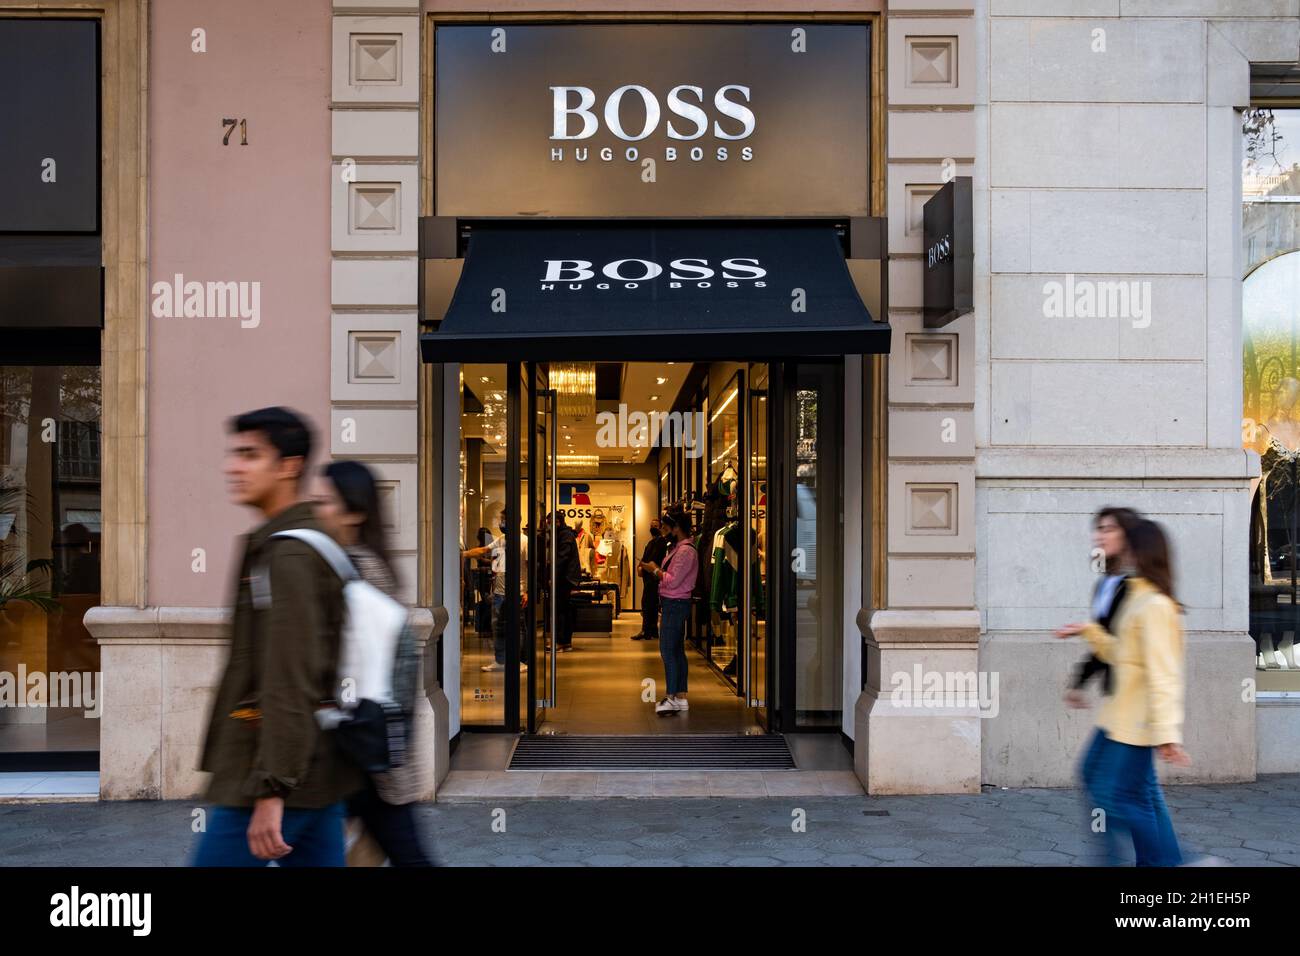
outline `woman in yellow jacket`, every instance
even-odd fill
[[[1095,805],[1105,813],[1104,826],[1109,838],[1117,830],[1127,830],[1133,841],[1137,866],[1175,866],[1183,861],[1155,770],[1154,755],[1177,766],[1191,763],[1181,745],[1184,714],[1184,643],[1179,606],[1174,598],[1168,545],[1162,529],[1152,521],[1142,519],[1128,533],[1130,560],[1137,573],[1128,582],[1127,596],[1108,630],[1095,623],[1066,625],[1056,632],[1058,637],[1084,636],[1099,659],[1112,666],[1113,690],[1099,710],[1096,733],[1081,766],[1083,782]]]

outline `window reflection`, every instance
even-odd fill
[[[1243,255],[1245,266],[1243,290],[1243,445],[1261,455],[1261,477],[1253,481],[1250,535],[1250,629],[1257,648],[1258,690],[1300,690],[1300,667],[1294,639],[1300,623],[1300,579],[1297,550],[1300,540],[1300,358],[1300,190],[1300,110],[1251,109],[1243,115]]]
[[[507,394],[506,365],[466,364],[461,369],[460,511],[461,590],[460,611],[462,724],[498,726],[504,725],[504,656],[498,651],[505,634],[498,627],[503,613],[505,564],[501,526],[505,509],[507,444]]]
[[[86,611],[100,602],[102,533],[100,437],[101,380],[98,366],[0,366],[0,681],[6,685],[0,713],[0,752],[95,751],[99,746],[100,650],[82,623]]]

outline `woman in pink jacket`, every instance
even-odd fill
[[[647,565],[648,570],[658,579],[661,610],[660,649],[666,676],[667,696],[656,704],[656,714],[663,715],[689,710],[686,696],[688,666],[685,651],[685,631],[691,608],[691,597],[699,570],[699,560],[691,538],[691,521],[688,513],[667,513],[661,520],[661,527],[671,541],[662,568],[652,562]]]

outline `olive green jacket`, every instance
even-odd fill
[[[316,708],[334,696],[344,607],[341,579],[307,543],[288,538],[272,539],[273,533],[294,528],[318,529],[309,504],[298,502],[247,535],[235,591],[230,653],[209,721],[200,768],[213,774],[205,797],[216,805],[247,807],[260,797],[280,795],[289,808],[323,808],[364,786],[364,775],[337,750],[332,734],[321,730],[315,719]]]

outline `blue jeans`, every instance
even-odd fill
[[[1105,812],[1104,831],[1109,859],[1113,862],[1118,859],[1116,842],[1118,832],[1126,832],[1132,839],[1137,866],[1176,866],[1182,863],[1182,857],[1156,774],[1154,760],[1154,748],[1129,745],[1110,739],[1098,728],[1080,767],[1085,789],[1095,806]]]
[[[318,809],[292,808],[284,809],[281,831],[283,842],[292,847],[292,852],[276,861],[280,867],[321,867],[345,865],[344,804],[339,802],[328,807]],[[191,865],[201,867],[264,867],[270,863],[254,856],[249,849],[247,833],[253,809],[219,806],[210,808],[207,814],[206,829],[200,840]]]
[[[497,664],[504,665],[506,656],[506,624],[504,614],[504,595],[493,594],[492,604],[494,659]]]
[[[661,599],[661,619],[659,635],[661,657],[664,663],[667,691],[670,696],[686,692],[688,667],[685,650],[685,631],[691,608],[691,600],[682,598]]]

